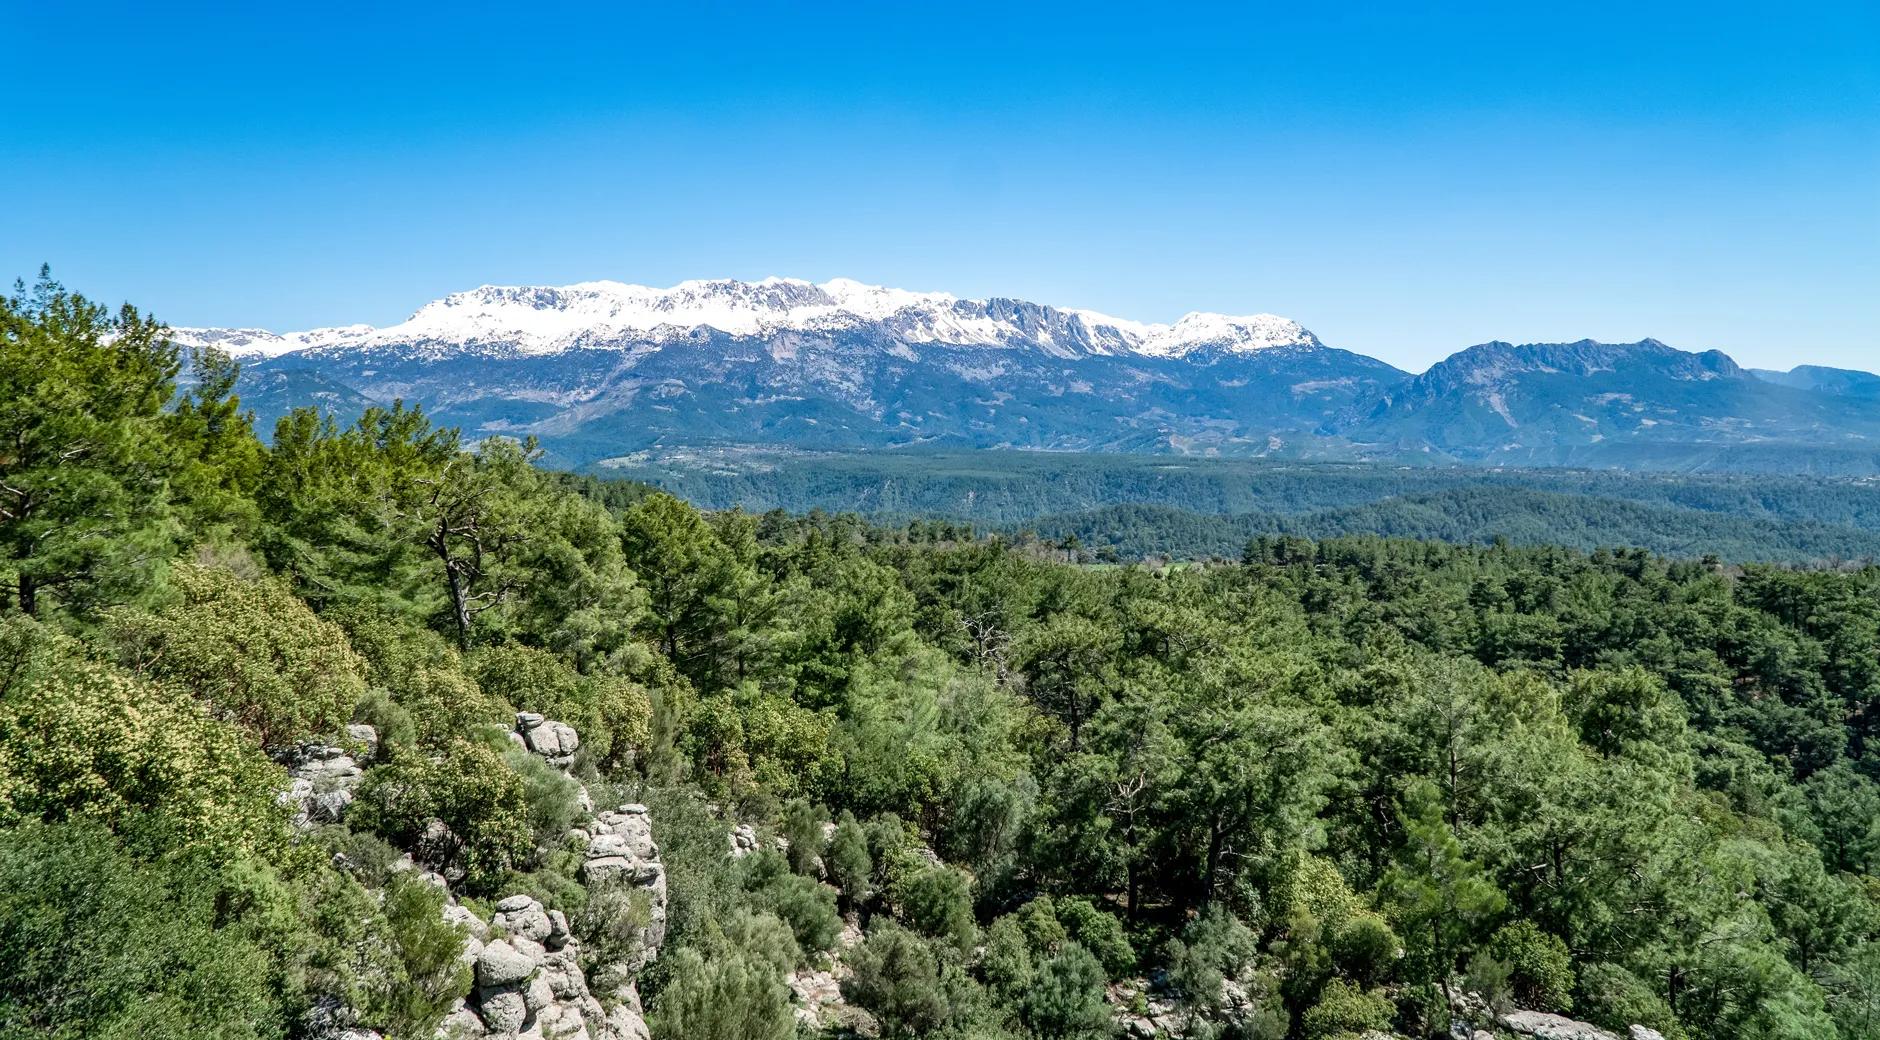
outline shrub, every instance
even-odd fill
[[[411,713],[392,699],[383,689],[375,688],[368,691],[353,708],[352,721],[374,727],[379,740],[377,758],[389,758],[394,747],[412,747],[417,741],[417,728]]]
[[[655,1036],[696,1040],[790,1040],[796,1032],[790,993],[770,964],[739,952],[707,958],[694,948],[681,948],[672,955],[667,984],[652,999],[648,1021]]]
[[[1369,911],[1360,911],[1347,919],[1334,933],[1332,939],[1333,960],[1339,970],[1362,986],[1376,985],[1388,976],[1401,949],[1401,941],[1381,916]]]
[[[793,872],[807,876],[816,876],[817,866],[821,859],[825,844],[822,827],[824,816],[817,806],[805,799],[798,798],[786,805],[781,827],[782,835],[788,843],[787,857]]]
[[[294,939],[272,933],[284,896],[261,875],[221,869],[199,854],[159,860],[127,849],[101,825],[87,821],[0,830],[0,947],[6,962],[0,973],[0,1032],[11,1037],[96,1037],[108,1040],[192,1040],[203,1036],[234,1040],[279,1036],[285,1024],[268,982],[278,963],[274,952]]]
[[[1538,1010],[1564,1012],[1572,1009],[1571,994],[1574,978],[1570,955],[1564,941],[1525,920],[1518,920],[1499,929],[1489,940],[1486,949],[1491,956],[1507,965],[1512,997],[1519,1006]]]
[[[582,816],[579,800],[580,785],[540,757],[520,747],[513,746],[503,753],[503,759],[520,779],[526,819],[537,845],[548,846],[559,842]]]
[[[583,751],[602,767],[619,768],[648,740],[652,708],[647,691],[622,677],[609,675],[581,675],[552,653],[512,643],[481,649],[470,658],[470,670],[486,695],[503,700],[520,710],[533,711],[574,726],[582,739]]]
[[[470,966],[460,958],[467,932],[442,918],[445,892],[408,871],[392,877],[385,890],[383,906],[389,937],[401,967],[394,984],[383,994],[381,1018],[391,1036],[403,1040],[429,1039],[453,1004],[468,993],[472,982]]]
[[[1366,992],[1354,984],[1341,979],[1334,979],[1322,990],[1318,1002],[1304,1012],[1301,1022],[1304,1036],[1311,1040],[1357,1035],[1370,1030],[1384,1030],[1390,1025],[1394,1010],[1390,1001],[1381,994]]]
[[[903,919],[912,927],[923,934],[948,941],[961,950],[970,949],[974,943],[976,930],[973,914],[970,882],[961,871],[941,865],[935,865],[911,873],[896,888],[894,895]]]
[[[1102,965],[1109,979],[1119,979],[1135,968],[1136,957],[1119,920],[1113,915],[1098,909],[1087,900],[1079,898],[1057,900],[1056,912],[1071,938],[1095,956]]]
[[[334,731],[349,718],[351,710],[365,692],[365,663],[351,648],[341,628],[318,617],[278,579],[243,579],[227,571],[179,562],[172,575],[181,599],[153,613],[118,612],[111,620],[110,629],[130,667],[197,695],[220,717],[249,730],[264,747],[280,748],[312,735]]]
[[[744,858],[745,887],[759,908],[770,912],[789,925],[802,953],[806,955],[826,950],[833,944],[841,929],[841,919],[836,908],[834,891],[816,881],[791,872],[784,857],[773,850],[766,849]]]
[[[890,922],[871,930],[865,941],[848,956],[851,974],[841,982],[843,997],[874,1015],[883,1037],[892,1040],[930,1035],[945,1026],[950,1008],[941,984],[939,963],[933,950],[918,936]]]
[[[69,659],[17,683],[0,706],[0,827],[38,818],[53,820],[80,817],[104,820],[121,829],[133,822],[163,831],[165,841],[228,853],[276,847],[285,839],[285,820],[273,794],[286,783],[283,774],[238,730],[205,714],[189,694],[143,681],[110,666]]]
[[[349,818],[359,828],[370,830],[401,847],[414,850],[444,871],[461,873],[471,891],[485,891],[528,854],[531,848],[528,805],[523,781],[493,748],[459,739],[435,757],[414,753],[396,754],[390,763],[372,770],[360,788]],[[446,831],[441,835],[427,834],[431,821],[441,821]]]
[[[1659,1031],[1669,1040],[1683,1040],[1686,1034],[1672,1011],[1647,982],[1621,966],[1608,963],[1595,963],[1585,967],[1581,972],[1580,1011],[1596,1024],[1622,1031],[1632,1024],[1639,1024]]]
[[[1103,967],[1093,954],[1074,942],[1067,944],[1039,967],[1034,984],[1023,1000],[1023,1015],[1033,1034],[1043,1040],[1080,1040],[1110,1036],[1113,1024],[1109,1007],[1105,1001],[1105,977]]]
[[[402,686],[394,689],[394,700],[409,712],[413,720],[419,743],[430,749],[441,749],[480,727],[511,728],[514,723],[514,710],[505,702],[484,693],[474,680],[453,668],[424,666],[411,673]]]

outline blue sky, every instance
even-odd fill
[[[1309,5],[733,4],[673,5],[121,5],[0,1],[8,57],[0,65],[0,273],[28,274],[45,260],[65,282],[101,299],[137,301],[173,323],[291,327],[398,320],[432,297],[486,283],[556,283],[603,278],[663,285],[693,277],[832,276],[975,296],[1002,294],[1162,321],[1192,310],[1284,313],[1334,343],[1416,369],[1471,342],[1656,337],[1689,349],[1720,347],[1747,364],[1880,366],[1880,5],[1580,4]]]

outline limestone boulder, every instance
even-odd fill
[[[572,763],[580,744],[576,729],[564,722],[550,720],[536,712],[517,712],[514,734],[521,744],[531,752],[542,757],[552,765],[565,771]]]

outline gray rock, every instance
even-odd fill
[[[338,822],[341,815],[353,799],[353,793],[363,780],[363,768],[342,748],[319,743],[310,743],[295,747],[277,758],[288,771],[289,786],[276,797],[279,802],[293,809],[295,826],[305,828],[317,824]]]
[[[1653,1029],[1637,1024],[1629,1025],[1629,1040],[1665,1040],[1663,1034]]]
[[[529,1019],[529,1010],[523,993],[516,990],[503,990],[483,995],[479,999],[479,1013],[490,1032],[512,1034],[520,1032]]]
[[[580,743],[576,729],[564,722],[549,720],[535,712],[518,712],[514,731],[525,748],[542,757],[559,768],[566,769],[572,762]]]
[[[1502,1026],[1519,1036],[1533,1037],[1537,1040],[1621,1040],[1613,1034],[1591,1024],[1537,1011],[1515,1010],[1500,1016]]]
[[[535,971],[536,963],[533,958],[519,951],[508,940],[498,940],[488,944],[479,955],[476,964],[476,980],[479,987],[486,989],[494,989],[516,985],[524,981]]]
[[[378,731],[371,725],[354,723],[347,725],[345,729],[348,738],[364,746],[364,753],[368,759],[375,757],[380,741]]]
[[[615,1002],[606,1019],[606,1025],[614,1040],[650,1040],[650,1031],[644,1020],[644,1013],[636,988],[630,982],[615,992]]]
[[[525,991],[525,1004],[532,1012],[538,1012],[556,1002],[557,995],[546,974],[536,974]]]
[[[355,799],[351,789],[335,789],[315,795],[305,803],[304,815],[311,821],[317,823],[335,823],[339,822],[345,810]]]
[[[443,1040],[465,1040],[486,1035],[487,1030],[481,1018],[467,1006],[460,1005],[447,1016],[440,1025],[436,1035]]]

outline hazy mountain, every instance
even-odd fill
[[[345,418],[373,402],[414,401],[471,435],[536,435],[562,464],[580,465],[651,448],[725,443],[831,449],[938,446],[1194,453],[1309,459],[1379,458],[1500,463],[1689,468],[1818,466],[1841,472],[1869,472],[1880,449],[1880,423],[1858,373],[1803,368],[1787,374],[1750,373],[1719,352],[1687,353],[1660,343],[1485,344],[1467,349],[1415,377],[1373,358],[1327,346],[1299,323],[1277,316],[1194,313],[1166,326],[1005,298],[970,300],[836,280],[820,284],[775,278],[686,282],[666,290],[601,281],[562,287],[484,287],[433,301],[396,326],[357,325],[284,334],[252,329],[181,329],[179,342],[225,350],[247,361],[242,391],[265,421],[296,404],[315,404]]]
[[[1338,427],[1350,438],[1377,451],[1418,452],[1456,460],[1502,464],[1660,466],[1700,468],[1784,452],[1821,450],[1870,454],[1880,450],[1880,413],[1848,398],[1780,385],[1756,377],[1719,351],[1689,353],[1650,339],[1631,344],[1577,343],[1515,345],[1498,341],[1467,348],[1382,395],[1369,409],[1346,418]]]
[[[1880,375],[1863,371],[1802,364],[1786,372],[1759,369],[1751,370],[1757,377],[1766,381],[1793,388],[1868,399],[1880,399]]]

